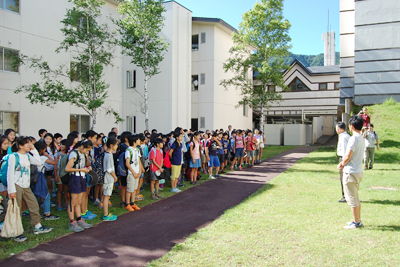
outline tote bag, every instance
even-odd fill
[[[13,199],[8,201],[8,206],[7,211],[4,222],[2,231],[1,232],[1,237],[9,238],[14,237],[16,237],[20,235],[24,232],[22,224],[20,210],[17,203],[16,199]]]

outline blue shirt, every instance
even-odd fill
[[[220,140],[218,140],[221,144],[217,150],[217,154],[225,154],[224,149],[224,144],[222,139]]]
[[[174,150],[172,154],[171,163],[172,165],[176,165],[178,166],[182,164],[182,144],[178,145],[180,146],[178,148],[175,141],[171,146],[171,149]]]

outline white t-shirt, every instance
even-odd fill
[[[125,159],[130,158],[131,166],[132,168],[135,173],[139,173],[140,169],[140,151],[136,148],[130,147],[126,150],[125,155]],[[132,173],[128,168],[128,174],[132,174]],[[132,153],[132,157],[131,159],[131,155]]]
[[[68,157],[68,161],[74,158],[74,164],[77,157],[78,156],[79,156],[79,160],[77,164],[78,165],[73,164],[72,168],[78,169],[82,169],[85,168],[86,164],[86,158],[85,154],[83,154],[76,150],[72,150],[74,151],[71,151]],[[84,172],[71,172],[73,173],[77,176],[85,177],[86,175],[86,173]]]
[[[346,132],[340,133],[337,147],[337,155],[341,157],[344,157],[345,155],[348,142],[349,138],[350,140],[350,135]]]
[[[44,167],[46,168],[46,171],[50,171],[54,170],[54,165],[48,163],[44,163]],[[54,156],[49,146],[48,148],[47,146],[47,150],[46,150],[49,155],[50,156],[52,160],[54,160]]]
[[[361,134],[354,132],[353,135],[349,139],[346,150],[346,155],[350,150],[354,152],[353,153],[352,157],[349,163],[344,167],[343,172],[348,173],[362,173],[363,169],[363,159],[365,146],[365,142],[363,137]]]
[[[48,157],[43,155],[40,156],[41,161],[41,165],[40,166],[36,166],[38,167],[38,171],[43,172],[41,173],[46,173],[44,172],[48,169],[45,167],[45,163],[48,159]]]
[[[104,156],[103,165],[103,166],[105,173],[104,180],[104,184],[110,184],[114,183],[114,177],[110,174],[114,172],[115,172],[114,162],[113,160],[113,156],[110,152],[106,152]]]
[[[7,186],[8,194],[14,193],[16,192],[16,188],[15,184],[23,188],[30,188],[30,166],[31,164],[40,166],[42,163],[39,155],[36,149],[35,149],[30,152],[34,155],[28,157],[27,153],[24,155],[18,153],[19,159],[19,163],[16,168],[16,159],[14,154],[10,155],[8,160],[7,181]]]

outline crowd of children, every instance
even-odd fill
[[[17,138],[14,130],[8,128],[0,138],[1,175],[0,184],[0,226],[4,220],[7,201],[16,201],[23,215],[29,216],[34,229],[34,234],[49,233],[52,229],[41,225],[40,207],[43,207],[43,220],[59,220],[58,216],[51,214],[51,208],[56,207],[60,211],[66,209],[69,217],[69,231],[80,232],[93,226],[87,222],[96,217],[88,208],[88,201],[93,201],[94,205],[103,210],[103,221],[115,221],[118,217],[108,212],[113,205],[110,200],[111,194],[116,193],[121,197],[120,207],[132,212],[141,210],[137,203],[145,198],[140,192],[144,185],[150,185],[150,199],[155,200],[164,198],[159,191],[164,189],[165,180],[170,180],[172,193],[179,193],[185,179],[193,185],[197,183],[201,172],[208,173],[210,179],[215,179],[224,174],[227,167],[231,163],[231,171],[235,168],[241,170],[246,165],[251,167],[261,162],[265,139],[263,132],[247,130],[233,130],[230,125],[228,130],[220,130],[201,132],[195,132],[178,128],[167,134],[158,133],[155,129],[150,132],[146,131],[142,134],[133,134],[127,131],[118,136],[118,131],[115,127],[106,135],[90,130],[80,136],[78,132],[70,132],[66,138],[60,133],[52,134],[43,129],[39,130],[39,141],[31,136],[21,136]],[[18,243],[27,240],[24,235],[13,237]],[[56,199],[56,204],[51,202],[52,197]],[[115,191],[119,186],[120,192]]]

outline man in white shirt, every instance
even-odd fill
[[[339,156],[339,162],[341,162],[346,153],[346,149],[350,136],[346,131],[346,126],[344,122],[338,122],[336,126],[336,131],[338,135],[337,155]],[[344,197],[343,182],[343,172],[339,169],[340,178],[342,193],[342,199],[338,201],[341,202],[346,202],[345,195]]]
[[[365,144],[364,165],[364,170],[371,169],[373,169],[374,160],[375,148],[375,141],[377,144],[377,150],[379,150],[379,137],[377,133],[373,130],[373,124],[369,124],[368,127],[367,131],[364,132],[363,136],[365,139]]]
[[[338,169],[343,171],[343,182],[345,197],[348,204],[350,205],[354,220],[343,228],[350,229],[354,229],[363,227],[361,220],[361,205],[358,194],[359,186],[363,177],[363,159],[365,144],[364,139],[361,134],[364,121],[362,117],[354,115],[349,119],[349,128],[352,133],[352,136],[349,140],[346,149],[346,153],[343,159],[338,165]]]

